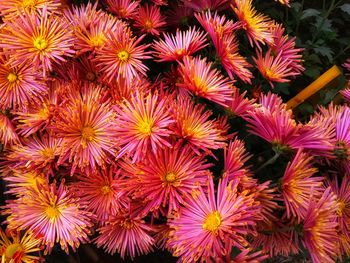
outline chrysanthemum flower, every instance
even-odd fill
[[[42,134],[39,136],[35,135],[24,140],[22,144],[18,144],[13,147],[6,157],[8,161],[12,162],[15,165],[21,167],[26,167],[29,169],[37,170],[41,170],[46,173],[53,174],[53,166],[55,166],[54,162],[55,158],[59,156],[61,151],[60,147],[62,143],[62,139],[56,138],[48,134]]]
[[[224,16],[219,16],[216,11],[214,15],[209,11],[204,12],[195,14],[195,16],[198,21],[205,30],[210,36],[214,42],[217,37],[221,38],[225,35],[231,34],[237,30],[240,26],[240,24],[229,19],[228,19],[223,15]]]
[[[167,6],[168,4],[167,0],[152,0],[153,3],[157,6]]]
[[[202,97],[215,102],[223,106],[227,106],[227,102],[231,101],[232,92],[233,86],[233,82],[221,75],[218,69],[212,68],[212,62],[207,62],[205,58],[203,60],[199,57],[195,58],[185,57],[180,65],[180,72],[183,78],[183,83],[176,84],[180,87],[187,89],[197,96]]]
[[[271,32],[272,22],[268,17],[262,14],[258,13],[258,11],[253,7],[252,0],[233,0],[234,4],[231,6],[241,24],[242,27],[246,32],[251,45],[255,44],[255,45],[259,47],[259,43],[263,44],[268,43],[273,43],[273,36]]]
[[[186,147],[176,148],[171,149],[167,148],[163,150],[159,150],[155,153],[150,153],[140,166],[138,173],[129,179],[127,183],[130,189],[137,189],[131,194],[136,198],[144,201],[143,210],[147,215],[147,212],[156,210],[161,207],[166,207],[169,216],[173,211],[178,212],[181,206],[192,194],[195,195],[199,186],[204,186],[208,180],[209,168],[212,164],[205,164],[203,158],[196,155],[190,148]]]
[[[106,223],[106,224],[98,229],[99,235],[95,240],[97,247],[103,247],[106,252],[112,254],[116,252],[120,253],[121,258],[125,259],[125,256],[130,256],[131,259],[138,255],[146,254],[152,251],[152,247],[154,244],[154,240],[150,235],[154,231],[152,227],[146,224],[144,220],[140,217],[131,215],[128,211],[124,211],[110,218]]]
[[[247,92],[246,91],[241,94],[239,89],[233,86],[232,91],[232,96],[230,101],[226,102],[227,106],[228,106],[226,110],[230,115],[238,116],[245,119],[249,114],[249,111],[253,111],[256,106],[255,101],[255,99],[249,99],[245,96]]]
[[[55,82],[55,85],[49,87],[48,92],[43,98],[42,102],[34,104],[30,104],[26,112],[21,112],[17,111],[13,114],[17,115],[15,119],[18,123],[17,127],[18,129],[18,133],[23,136],[26,137],[31,135],[42,129],[47,129],[50,124],[52,119],[57,112],[58,107],[62,100],[61,94],[62,88],[63,88],[59,82]]]
[[[246,83],[250,83],[253,76],[251,72],[247,69],[252,66],[247,62],[245,58],[239,54],[238,42],[234,34],[232,33],[220,37],[217,35],[213,42],[216,49],[216,54],[220,61],[222,65],[231,79],[234,79],[234,76],[236,76]]]
[[[142,59],[147,59],[151,58],[145,50],[150,45],[140,44],[144,36],[137,37],[133,37],[129,29],[124,29],[117,32],[111,32],[106,36],[107,40],[104,46],[100,49],[96,50],[96,55],[95,59],[98,66],[104,75],[103,79],[109,82],[116,78],[123,77],[129,82],[131,82],[133,78],[141,74],[145,75],[148,68],[142,63]]]
[[[206,39],[206,33],[202,32],[194,27],[184,31],[179,31],[178,28],[175,35],[164,34],[164,40],[155,41],[153,44],[153,49],[155,50],[153,54],[156,59],[160,62],[173,61],[181,60],[184,56],[188,56],[203,48],[207,46]]]
[[[78,55],[82,54],[86,52],[93,52],[97,49],[101,49],[107,41],[106,35],[108,35],[110,31],[115,32],[123,31],[124,27],[127,27],[120,21],[115,18],[107,16],[102,16],[98,21],[87,28],[82,28],[78,30],[75,30],[76,41],[75,42],[74,47]]]
[[[72,95],[72,99],[67,102],[59,111],[52,124],[52,130],[58,138],[62,138],[62,152],[57,164],[61,164],[67,160],[72,163],[71,173],[73,174],[76,167],[83,169],[85,168],[95,170],[96,166],[104,166],[109,159],[109,154],[114,155],[116,145],[114,125],[115,115],[108,101],[101,101],[100,97],[102,93],[101,87],[89,84],[81,97],[78,95]]]
[[[162,29],[166,24],[164,17],[161,15],[159,7],[155,6],[149,6],[147,3],[146,5],[139,8],[137,13],[134,18],[136,20],[133,24],[134,27],[138,29],[141,33],[147,33],[155,36],[159,36],[160,31],[162,31]]]
[[[303,151],[299,149],[292,162],[289,162],[285,171],[284,175],[281,180],[280,186],[282,194],[283,199],[285,204],[287,218],[296,217],[299,222],[304,217],[309,205],[309,203],[311,196],[310,189],[312,189],[312,193],[314,198],[320,198],[324,190],[323,181],[324,177],[312,177],[317,172],[316,168],[312,167],[312,159],[309,155],[302,152]]]
[[[279,54],[282,60],[289,64],[289,67],[291,67],[293,72],[297,74],[301,74],[304,70],[302,63],[303,62],[302,55],[303,48],[295,48],[296,42],[296,37],[290,38],[286,34],[284,36],[285,30],[281,24],[276,24],[272,31],[274,40],[272,44],[269,45],[273,55]]]
[[[255,108],[247,117],[249,131],[271,143],[276,151],[283,151],[289,148],[294,149],[304,148],[305,151],[309,151],[322,156],[330,156],[332,151],[332,131],[328,127],[324,127],[321,123],[311,122],[304,125],[295,123],[297,122],[292,117],[292,111],[286,109],[286,105],[282,103],[282,101],[276,94],[268,93],[270,94],[260,96],[260,106]]]
[[[25,13],[35,12],[40,13],[45,8],[46,8],[48,12],[53,13],[57,11],[61,6],[61,1],[59,0],[25,0],[27,1],[19,0],[0,0],[0,14],[5,21],[13,20],[15,19],[22,14]]]
[[[12,145],[15,144],[19,142],[19,138],[11,121],[8,117],[1,112],[0,113],[0,143],[4,145],[6,148],[8,145]]]
[[[229,143],[228,147],[224,147],[224,168],[223,172],[224,176],[227,176],[229,180],[240,179],[244,178],[247,175],[248,171],[244,166],[250,157],[250,156],[246,151],[245,147],[244,142],[236,138],[234,140]]]
[[[44,77],[46,76],[48,71],[51,71],[53,63],[59,63],[66,61],[65,57],[74,55],[74,51],[72,47],[74,39],[72,37],[71,31],[68,23],[61,18],[48,13],[45,6],[40,16],[33,13],[22,15],[16,20],[7,22],[3,31],[0,32],[0,47],[6,49],[10,54],[10,64],[14,67],[25,64],[32,65],[37,69],[42,68]]]
[[[103,10],[99,9],[97,9],[97,7],[99,3],[97,0],[93,5],[90,1],[85,5],[73,6],[69,9],[65,9],[64,11],[64,15],[72,26],[74,30],[78,29],[79,30],[84,28],[87,29],[96,24],[100,19],[104,19],[107,15]]]
[[[235,246],[239,248],[244,248],[248,243],[245,236],[254,232],[255,220],[254,215],[257,211],[258,207],[254,202],[253,196],[246,193],[237,193],[237,184],[232,181],[229,184],[226,177],[220,181],[216,193],[212,177],[208,183],[207,194],[204,189],[200,187],[200,194],[195,198],[189,199],[185,208],[181,209],[179,218],[175,218],[169,222],[170,227],[174,229],[169,238],[168,245],[175,256],[180,257],[180,260],[186,262],[206,261],[210,262],[214,260],[220,263],[231,252],[228,248]]]
[[[184,6],[192,8],[194,11],[199,12],[209,10],[223,10],[227,8],[230,1],[228,0],[182,0],[184,5]]]
[[[103,221],[107,219],[111,215],[116,215],[122,208],[126,206],[126,201],[123,195],[120,185],[120,171],[112,166],[92,173],[91,173],[78,176],[78,181],[74,182],[71,187],[76,194],[80,199],[82,201],[87,204],[87,210],[93,213],[97,216],[97,220]]]
[[[47,184],[40,186],[38,191],[28,191],[26,195],[10,202],[6,207],[9,214],[7,220],[11,229],[27,230],[32,232],[36,236],[41,236],[46,247],[46,252],[50,252],[55,243],[59,243],[62,249],[68,253],[69,246],[74,250],[78,247],[80,243],[88,240],[89,229],[92,225],[90,221],[92,216],[89,212],[85,211],[85,207],[78,199],[73,197],[62,182],[58,187],[54,184],[48,186]]]
[[[302,243],[309,252],[313,262],[333,262],[337,255],[337,245],[339,237],[338,237],[336,229],[338,225],[337,218],[337,213],[338,207],[336,199],[336,195],[333,194],[330,187],[324,191],[321,199],[311,198],[309,207],[305,216],[303,228],[303,236]]]
[[[344,234],[349,234],[350,226],[350,179],[347,175],[342,178],[341,183],[339,186],[338,179],[339,178],[336,178],[332,181],[329,184],[333,192],[336,196],[336,200],[338,205],[337,216],[338,214],[337,220],[339,224],[340,231]]]
[[[138,0],[135,1],[131,0],[107,0],[106,2],[108,6],[108,10],[119,18],[128,19],[129,19],[135,16],[137,12],[140,1]]]
[[[276,218],[275,220],[269,221],[259,221],[257,228],[258,235],[254,237],[252,245],[255,248],[261,248],[263,252],[269,254],[271,257],[276,256],[289,256],[292,254],[297,254],[299,251],[299,242],[297,233],[293,226],[289,222],[285,222],[281,220]]]
[[[15,67],[11,67],[7,65],[9,57],[8,56],[0,55],[0,109],[4,110],[8,108],[17,109],[25,111],[30,103],[39,103],[47,89],[44,83],[41,79],[41,74],[37,71],[33,71],[31,64],[24,64],[21,66]]]
[[[117,158],[121,157],[126,153],[130,156],[132,156],[134,162],[138,160],[151,150],[155,153],[158,148],[161,148],[165,146],[170,147],[170,143],[168,142],[168,138],[172,133],[169,129],[170,124],[174,122],[169,113],[166,104],[167,104],[167,100],[158,96],[157,94],[152,95],[151,93],[147,95],[146,94],[137,92],[136,94],[132,96],[131,100],[127,101],[116,108],[117,113],[117,118],[116,123],[118,123],[115,134],[118,139],[121,148]]]
[[[263,254],[262,251],[253,251],[253,250],[249,248],[247,249],[243,249],[238,255],[234,256],[235,257],[228,262],[233,263],[244,263],[248,262],[255,263],[261,262],[266,259],[268,258],[268,256]]]
[[[8,189],[7,193],[13,194],[17,196],[21,196],[25,195],[29,191],[38,190],[38,186],[43,184],[47,182],[47,180],[46,176],[42,173],[35,171],[30,171],[27,169],[16,169],[11,168],[11,171],[4,176],[3,179],[7,184],[5,185],[9,188]]]
[[[295,76],[299,73],[294,72],[292,67],[290,66],[290,62],[281,57],[281,52],[275,56],[271,54],[271,50],[270,48],[264,56],[259,50],[257,53],[257,58],[253,58],[254,62],[255,62],[258,69],[264,78],[270,83],[271,87],[275,87],[274,86],[273,82],[284,83],[291,81],[287,78],[290,77]]]
[[[172,129],[177,136],[183,140],[183,142],[187,144],[191,147],[193,151],[200,155],[202,150],[203,151],[210,154],[210,149],[218,149],[223,147],[227,144],[225,142],[226,138],[218,128],[218,126],[215,120],[208,120],[211,116],[211,112],[205,110],[205,106],[201,104],[196,104],[188,99],[184,99],[172,105],[171,110],[175,120],[175,124],[172,125]]]
[[[0,228],[0,246],[1,262],[8,263],[6,262],[13,263],[28,263],[39,262],[42,258],[37,254],[41,249],[40,245],[41,241],[39,238],[35,238],[33,234],[26,232],[22,235],[20,232],[12,233],[8,235]]]

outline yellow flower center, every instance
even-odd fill
[[[42,149],[40,152],[41,155],[45,158],[49,159],[53,159],[54,157],[54,150],[51,148],[44,148],[46,149]]]
[[[48,45],[47,41],[42,37],[40,36],[38,37],[33,41],[34,47],[40,51],[42,51],[46,49]]]
[[[18,80],[18,76],[14,73],[9,73],[7,76],[7,80],[11,83],[12,83]]]
[[[148,19],[144,22],[144,28],[147,30],[149,30],[153,28],[153,24],[152,20]]]
[[[205,229],[212,232],[217,231],[221,224],[221,217],[218,211],[213,211],[215,212],[210,213],[206,218],[202,226],[203,228],[204,229]]]
[[[17,253],[17,254],[23,251],[23,249],[21,245],[22,244],[16,243],[10,245],[6,248],[5,253],[6,258],[11,259],[12,259],[15,254]]]
[[[175,182],[177,178],[175,174],[172,172],[168,172],[165,177],[165,179],[167,183],[171,183]]]
[[[101,191],[102,195],[106,195],[110,193],[111,191],[111,187],[108,185],[103,185],[105,186],[101,187]]]
[[[86,75],[87,80],[92,81],[94,81],[96,77],[94,73],[92,72],[88,72]]]
[[[130,57],[130,53],[125,50],[121,50],[123,51],[118,52],[117,56],[120,61],[122,62],[126,62],[128,61]]]
[[[83,127],[82,132],[82,138],[87,141],[93,141],[95,136],[95,132],[93,128],[92,127],[86,126],[87,127]]]
[[[60,214],[60,213],[59,209],[55,206],[50,206],[46,208],[45,212],[46,216],[51,220],[49,221],[54,221]]]
[[[99,35],[94,36],[90,38],[91,45],[94,47],[101,47],[105,42],[105,36],[103,34],[99,34]]]
[[[24,8],[32,8],[36,6],[37,2],[37,0],[23,0],[22,5]]]
[[[144,120],[139,124],[138,129],[140,132],[141,133],[148,136],[151,135],[153,126],[153,121],[152,121],[148,119]]]

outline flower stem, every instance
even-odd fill
[[[263,164],[255,171],[256,173],[260,171],[267,166],[271,164],[275,163],[275,162],[279,157],[281,154],[281,152],[275,152],[275,155]]]

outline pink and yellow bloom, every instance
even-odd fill
[[[165,19],[162,15],[159,8],[156,6],[150,5],[152,6],[150,6],[146,4],[145,6],[141,6],[138,10],[137,15],[134,16],[135,22],[133,25],[135,27],[142,33],[145,33],[150,34],[155,36],[159,36],[160,32],[166,24]]]
[[[26,195],[12,201],[6,207],[9,214],[7,219],[10,229],[17,229],[22,230],[26,229],[31,232],[36,236],[42,237],[43,243],[46,247],[47,252],[51,251],[55,243],[59,243],[62,249],[68,253],[69,246],[74,250],[82,243],[86,242],[90,233],[89,227],[92,227],[91,220],[92,215],[85,210],[85,206],[77,198],[73,197],[62,182],[58,187],[54,184],[50,185],[45,184],[39,187],[39,190],[28,191]]]
[[[115,107],[117,113],[116,122],[119,125],[115,127],[116,132],[115,134],[118,138],[118,142],[120,146],[120,150],[117,157],[118,159],[125,154],[132,157],[134,162],[138,161],[150,151],[156,152],[158,148],[166,147],[170,147],[169,137],[172,133],[169,128],[174,121],[168,112],[167,105],[167,99],[163,98],[156,94],[149,93],[148,95],[142,92],[136,92],[136,94],[132,96],[130,100],[125,100],[123,104]]]
[[[152,46],[154,50],[153,54],[157,61],[161,62],[174,61],[179,61],[183,59],[183,57],[191,55],[203,48],[207,45],[205,36],[207,35],[205,33],[193,27],[185,31],[181,31],[177,30],[175,35],[164,34],[164,40],[155,41]]]
[[[228,182],[226,177],[220,181],[216,192],[214,188],[214,184],[212,179],[209,180],[207,189],[201,187],[199,195],[188,200],[186,207],[182,208],[179,217],[172,219],[169,223],[170,227],[174,229],[170,234],[168,245],[175,256],[179,256],[181,261],[189,262],[196,261],[208,261],[225,262],[225,259],[230,256],[230,247],[235,246],[239,248],[243,248],[248,245],[247,234],[254,234],[255,220],[255,215],[259,207],[254,202],[253,196],[245,192],[239,193],[237,190],[237,182],[232,181]]]

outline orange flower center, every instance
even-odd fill
[[[51,220],[49,221],[55,221],[56,219],[60,214],[60,210],[55,206],[48,206],[45,211],[46,216]]]
[[[153,28],[153,24],[152,20],[148,19],[146,19],[146,21],[144,23],[144,28],[147,30],[149,30]]]
[[[111,187],[108,185],[103,185],[105,186],[101,187],[101,191],[102,195],[106,195],[110,193],[111,191]]]
[[[222,221],[221,222],[221,217],[218,211],[213,211],[215,212],[210,213],[206,218],[202,226],[202,228],[211,232],[214,232],[218,230],[220,226]]]
[[[51,148],[44,148],[46,149],[42,149],[40,152],[40,154],[44,157],[48,159],[53,159],[54,157],[54,150]]]
[[[92,81],[94,81],[96,77],[94,73],[92,72],[88,72],[86,75],[87,80]]]
[[[16,74],[11,72],[11,74],[10,72],[7,76],[7,80],[11,83],[12,83],[18,80],[18,76]]]
[[[345,202],[341,200],[339,200],[338,203],[338,207],[337,212],[338,216],[342,216],[343,214],[344,209],[345,211],[346,206],[347,206]]]
[[[93,128],[92,127],[86,126],[87,127],[83,127],[82,132],[82,138],[87,141],[93,141],[95,136],[95,132]]]
[[[38,37],[35,39],[34,39],[33,43],[35,48],[40,51],[42,51],[46,49],[48,45],[47,41],[42,37],[40,36]]]
[[[11,259],[13,259],[14,255],[23,252],[23,249],[21,245],[22,244],[16,243],[10,245],[6,248],[5,253],[6,258]]]
[[[131,229],[133,226],[133,222],[129,219],[125,219],[124,221],[120,223],[120,226],[125,229]]]
[[[125,50],[122,50],[118,52],[117,55],[118,59],[122,62],[126,62],[128,61],[130,57],[130,53]]]

